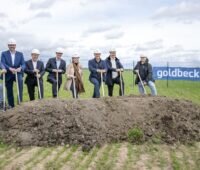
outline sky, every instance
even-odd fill
[[[66,61],[70,61],[71,57],[74,53],[79,53],[81,60],[85,65],[89,59],[93,58],[93,50],[97,48],[102,51],[102,58],[104,59],[109,55],[108,50],[114,47],[117,51],[117,56],[121,59],[123,64],[129,64],[139,59],[140,54],[146,54],[151,62],[157,64],[161,64],[168,62],[172,64],[200,66],[200,0],[14,0],[8,1],[0,0],[0,51],[7,50],[7,43],[9,38],[14,38],[17,42],[17,50],[24,53],[25,59],[30,59],[31,49],[38,48],[41,52],[40,59],[46,62],[50,57],[54,57],[56,48],[60,47],[64,48],[64,53],[63,57]]]

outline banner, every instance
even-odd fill
[[[196,81],[200,81],[200,66],[199,68],[195,67],[197,68],[180,67],[153,67],[153,75],[154,79],[159,80],[187,80]]]

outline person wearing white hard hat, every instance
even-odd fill
[[[94,51],[94,59],[89,60],[88,65],[90,73],[89,79],[90,81],[94,86],[93,98],[99,98],[100,96],[100,88],[103,82],[104,80],[105,82],[105,75],[107,70],[106,65],[104,61],[104,60],[101,59],[101,51],[98,49]]]
[[[122,75],[123,70],[123,66],[120,61],[119,58],[116,57],[116,49],[113,49],[113,48],[109,51],[110,55],[105,59],[106,65],[108,70],[106,76],[106,83],[108,87],[108,94],[109,96],[113,96],[113,92],[114,84],[118,84],[119,86],[119,94],[120,96],[124,95],[124,83]]]
[[[1,61],[7,71],[6,78],[6,83],[7,93],[8,103],[10,107],[14,107],[14,103],[13,86],[13,82],[15,81],[19,83],[17,83],[18,91],[18,101],[19,103],[22,102],[23,86],[23,74],[25,67],[25,63],[23,53],[21,52],[16,51],[16,41],[13,39],[9,39],[8,44],[8,46],[9,50],[2,52],[1,59]]]
[[[43,85],[43,77],[45,73],[44,64],[43,62],[39,60],[40,52],[38,49],[33,49],[31,53],[31,59],[27,61],[26,60],[26,65],[25,72],[27,75],[25,81],[26,86],[27,84],[27,88],[30,100],[35,100],[35,87],[38,86],[38,82],[37,79],[39,79],[40,91],[39,97],[43,98],[44,94]]]
[[[72,57],[72,63],[70,63],[67,67],[66,75],[67,79],[67,80],[64,87],[65,90],[71,90],[73,98],[78,98],[79,94],[85,92],[85,91],[83,83],[83,72],[81,64],[80,66],[79,58],[80,58],[78,54],[74,54]]]
[[[156,96],[157,94],[157,92],[153,77],[152,65],[149,62],[148,58],[143,54],[140,55],[140,60],[135,67],[133,71],[134,71],[135,74],[137,74],[137,76],[135,80],[135,84],[139,85],[138,86],[139,91],[141,95],[147,94],[146,93],[145,86],[149,86],[149,87],[151,91],[151,95]]]
[[[50,73],[49,74],[47,78],[47,81],[52,84],[52,96],[55,97],[53,98],[58,97],[58,93],[62,83],[62,74],[65,74],[66,70],[66,63],[62,58],[62,54],[63,56],[64,50],[61,48],[57,48],[56,51],[56,57],[50,58],[47,63],[46,65],[46,69],[45,70]]]

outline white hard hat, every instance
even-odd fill
[[[12,38],[11,37],[8,41],[8,45],[16,45],[16,40]]]
[[[80,58],[78,54],[76,53],[72,55],[72,58]]]
[[[94,54],[101,54],[101,51],[99,49],[95,49],[94,52]]]
[[[142,54],[141,53],[140,58],[146,58],[146,55]]]
[[[59,48],[56,49],[56,53],[62,53],[63,54],[64,53],[64,49],[59,47]]]
[[[111,52],[116,52],[116,49],[114,48],[112,48],[108,51]]]
[[[40,51],[37,49],[33,49],[31,53],[32,54],[36,54],[40,55]]]

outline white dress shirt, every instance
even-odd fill
[[[12,65],[14,66],[15,60],[15,53],[10,52],[11,54]]]
[[[112,68],[117,69],[116,63],[115,59],[112,59],[111,57],[111,62]],[[115,71],[112,71],[112,79],[115,79],[118,75],[119,74]]]
[[[57,70],[58,68],[59,70],[59,68],[61,61],[61,60],[56,59]]]
[[[33,67],[34,71],[37,67],[37,61],[34,61],[32,60]]]

